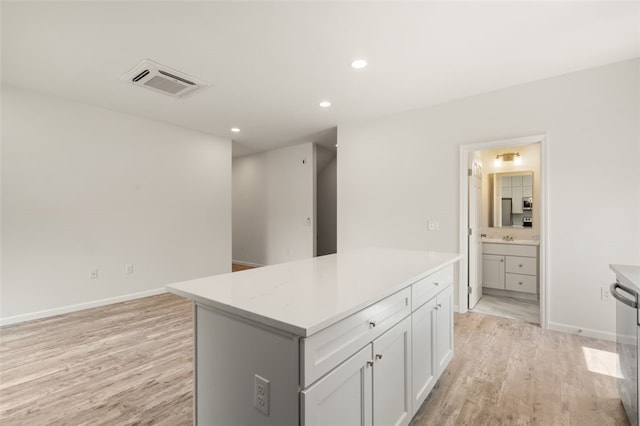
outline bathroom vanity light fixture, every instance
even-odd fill
[[[512,162],[516,165],[520,165],[522,161],[522,158],[519,153],[505,153],[503,154],[496,155],[496,159],[494,160],[494,164],[497,168],[498,167],[502,166],[503,162]]]

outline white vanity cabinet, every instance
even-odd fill
[[[207,426],[224,425],[316,426],[335,425],[407,425],[453,356],[453,264],[461,258],[458,254],[377,249],[340,256],[333,255],[169,285],[170,291],[194,299],[195,357],[195,403],[194,424]],[[269,381],[266,398],[258,383],[262,380]]]
[[[505,256],[501,255],[487,254],[483,253],[482,257],[483,259],[482,272],[483,276],[482,285],[484,288],[503,289],[505,288]]]
[[[483,287],[491,289],[504,290],[537,295],[538,291],[538,246],[529,244],[506,243],[483,243]]]

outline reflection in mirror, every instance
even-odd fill
[[[500,228],[508,227],[517,228],[527,228],[533,226],[533,172],[529,171],[523,172],[499,173],[493,173],[489,174],[489,200],[492,200],[489,207],[489,227]]]

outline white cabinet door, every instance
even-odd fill
[[[412,417],[411,376],[411,317],[409,316],[384,334],[373,341],[374,368],[373,373],[373,420],[375,425],[384,425],[395,426],[408,425]],[[353,424],[343,420],[342,424]]]
[[[436,299],[436,304],[435,308],[437,313],[436,318],[436,344],[435,342],[436,352],[437,376],[438,378],[453,357],[453,302],[453,286],[450,286],[439,294]]]
[[[524,184],[522,183],[523,181],[522,176],[512,176],[511,181],[512,182],[511,185],[513,187],[520,187]]]
[[[523,196],[523,190],[521,186],[517,187],[513,186],[515,187],[512,187],[512,213],[519,214],[523,213],[523,204],[522,200]]]
[[[510,187],[506,188],[503,188],[502,191],[502,198],[512,198],[513,194],[512,188]]]
[[[436,309],[436,299],[435,297],[413,312],[412,317],[412,349],[413,353],[412,360],[412,379],[413,413],[415,414],[434,386],[437,379],[437,373],[434,350],[435,339]]]
[[[525,197],[533,197],[532,188],[532,186],[523,186],[522,189],[522,196]]]
[[[522,183],[523,187],[526,186],[532,186],[532,174],[527,174],[529,175],[523,175],[522,178]]]
[[[483,254],[483,264],[482,268],[483,276],[483,281],[482,283],[483,287],[499,289],[505,289],[505,256],[487,254]]]
[[[373,369],[371,365],[372,353],[372,345],[369,344],[327,375],[301,393],[301,414],[303,426],[324,426],[351,425],[372,426],[372,375]]]
[[[506,188],[510,188],[512,185],[512,177],[508,176],[508,177],[503,176],[501,179],[501,186],[503,189]]]

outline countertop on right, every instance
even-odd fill
[[[623,284],[633,287],[636,291],[640,292],[640,266],[636,265],[627,265],[611,264],[610,269],[615,272],[618,280]]]
[[[523,245],[533,245],[538,246],[540,241],[536,240],[504,240],[501,238],[481,238],[481,242],[486,243],[512,244]]]

